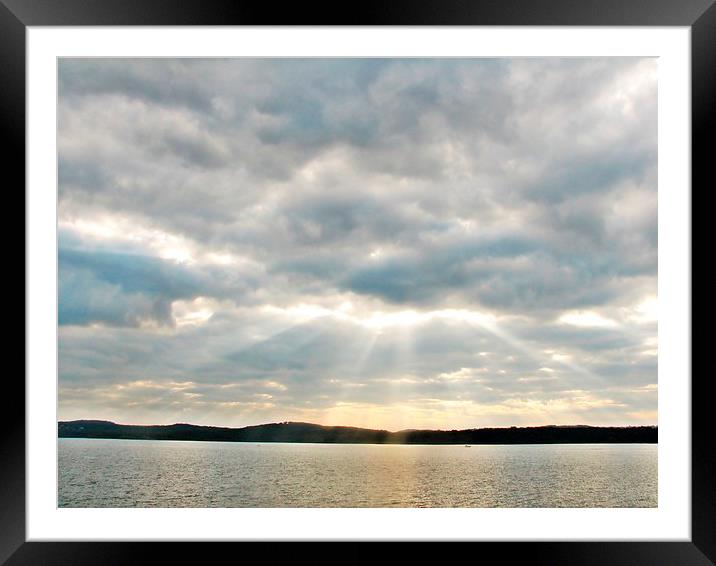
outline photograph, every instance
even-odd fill
[[[0,565],[120,564],[162,561],[211,562],[229,552],[264,546],[274,561],[309,559],[364,563],[398,546],[405,561],[449,560],[466,549],[507,562],[557,565],[704,566],[716,563],[714,460],[708,376],[693,368],[692,291],[694,188],[712,186],[715,1],[549,0],[370,2],[348,16],[342,6],[245,4],[231,0],[146,2],[142,0],[0,0],[0,117],[6,149],[8,189],[24,186],[25,380],[8,377],[0,450]]]
[[[60,57],[56,57],[57,263],[57,508],[658,508],[659,284],[658,270],[659,58],[654,56],[354,57]]]

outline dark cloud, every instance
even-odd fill
[[[113,251],[69,249],[61,246],[59,250],[59,325],[102,323],[121,326],[138,326],[144,323],[155,323],[161,325],[173,325],[172,303],[178,300],[189,300],[205,296],[222,299],[229,298],[237,304],[250,302],[250,296],[259,285],[258,274],[235,272],[215,266],[192,267],[158,257]]]

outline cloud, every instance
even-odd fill
[[[101,323],[120,326],[139,326],[143,324],[174,325],[172,305],[178,301],[194,300],[200,297],[232,300],[235,305],[250,302],[259,283],[261,275],[249,269],[216,265],[184,264],[174,260],[132,252],[132,247],[127,251],[108,249],[88,249],[65,247],[61,244],[59,250],[59,325]],[[62,239],[72,242],[73,236],[66,231],[60,233]]]
[[[388,404],[414,407],[416,419],[448,418],[452,402],[463,403],[460,423],[583,419],[618,423],[650,420],[656,408],[655,382],[657,259],[656,128],[656,61],[648,58],[403,59],[72,59],[59,61],[59,296],[61,413],[82,416],[93,406],[101,414],[159,420],[180,415],[204,422],[249,424],[260,418],[356,416],[358,407],[371,406],[388,427]],[[472,312],[453,319],[435,313]]]
[[[593,418],[597,406],[604,406],[606,413],[595,422],[609,422],[615,409],[623,422],[636,422],[623,413],[654,410],[656,395],[654,384],[655,362],[650,356],[636,356],[626,348],[623,340],[604,351],[593,332],[567,333],[560,343],[560,356],[544,351],[555,343],[550,332],[501,338],[486,328],[438,319],[407,328],[388,326],[379,335],[355,322],[330,315],[301,323],[251,310],[193,327],[178,328],[172,335],[118,328],[100,333],[80,326],[68,327],[61,340],[63,355],[61,400],[66,410],[79,412],[98,405],[115,415],[140,408],[146,412],[150,392],[152,412],[168,422],[186,417],[208,423],[223,419],[235,424],[249,424],[254,416],[254,403],[274,405],[271,414],[309,415],[311,411],[328,411],[340,401],[380,407],[392,402],[421,405],[433,400],[476,404],[493,416],[512,405],[543,404],[541,417],[563,422],[565,409],[571,417],[585,411],[582,419]],[[462,415],[443,415],[452,425],[468,426]],[[528,411],[514,422],[536,425],[535,415]],[[577,397],[591,400],[586,405],[562,406]],[[477,423],[488,426],[491,417],[473,415]],[[229,405],[236,409],[232,415],[224,411]],[[95,336],[90,349],[86,344],[90,336]],[[602,339],[610,335],[600,330]],[[562,407],[550,412],[549,406]]]

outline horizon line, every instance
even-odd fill
[[[534,428],[617,428],[621,429],[630,428],[658,428],[658,424],[614,425],[562,424],[523,425],[489,426],[466,428],[437,429],[429,428],[405,428],[397,430],[391,430],[380,428],[372,428],[350,425],[329,425],[303,421],[282,421],[268,422],[239,426],[205,425],[186,422],[177,422],[166,424],[144,424],[120,423],[106,419],[84,419],[57,420],[58,425],[63,423],[96,422],[108,423],[118,426],[167,427],[182,425],[207,428],[215,428],[235,430],[262,426],[295,424],[317,426],[327,428],[346,428],[393,433],[410,431],[451,432],[455,431],[490,430],[527,429]]]

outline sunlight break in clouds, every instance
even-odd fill
[[[290,420],[396,429],[562,424],[656,424],[657,397],[657,212],[656,59],[646,58],[379,59],[72,59],[59,62],[59,418],[93,418],[152,424],[180,422],[234,426]]]

